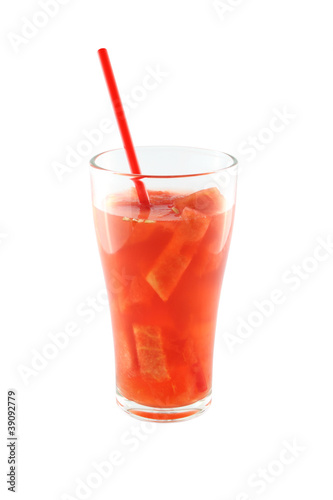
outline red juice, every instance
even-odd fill
[[[151,210],[142,208],[130,192],[108,197],[104,202],[103,209],[94,207],[94,217],[98,243],[109,297],[115,350],[117,388],[121,395],[144,406],[170,409],[189,405],[208,396],[211,392],[214,338],[221,286],[229,248],[234,214],[233,206],[229,208],[217,188],[209,188],[192,194],[149,191]]]

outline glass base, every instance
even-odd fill
[[[212,394],[211,390],[206,397],[191,404],[186,406],[170,408],[161,408],[145,406],[124,397],[117,388],[116,393],[116,400],[121,409],[131,416],[140,420],[159,422],[173,422],[189,420],[203,414],[210,406],[212,398]]]

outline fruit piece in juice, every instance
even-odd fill
[[[213,187],[196,192],[184,197],[179,198],[174,200],[173,204],[175,208],[181,212],[187,207],[193,209],[197,210],[207,215],[211,215],[222,212],[226,210],[226,201],[217,188]]]
[[[137,361],[134,355],[132,347],[129,341],[126,336],[123,332],[119,332],[118,335],[117,350],[118,362],[120,365],[120,370],[125,373],[129,376],[136,370],[137,366]]]
[[[136,343],[137,352],[140,369],[142,375],[148,376],[159,382],[161,382],[171,379],[166,366],[166,360],[163,348],[161,333],[161,328],[157,326],[133,325],[133,329]]]
[[[212,273],[220,272],[220,268],[224,269],[231,236],[233,213],[233,208],[213,217],[207,233],[205,237],[205,243],[201,249],[200,255],[196,255],[191,268],[192,272],[197,276],[202,277]]]
[[[210,223],[210,218],[204,216],[197,211],[187,207],[182,211],[182,221],[179,221],[172,238],[158,257],[146,277],[147,281],[163,301],[167,301],[179,282],[183,274],[189,265],[197,248],[197,244],[201,241],[205,234]]]

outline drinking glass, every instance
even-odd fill
[[[117,403],[124,411],[137,418],[162,422],[172,422],[192,418],[203,413],[211,403],[214,340],[220,293],[231,237],[234,217],[237,177],[237,160],[230,155],[215,151],[185,147],[154,146],[136,148],[141,174],[130,173],[125,150],[119,149],[100,153],[92,159],[90,165],[94,221],[97,239],[109,300],[114,341]],[[150,207],[139,202],[137,187],[144,185],[149,197]]]

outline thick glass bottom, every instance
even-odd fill
[[[186,406],[170,408],[161,408],[145,406],[124,397],[117,388],[116,393],[116,400],[121,409],[133,417],[141,420],[159,422],[173,422],[189,420],[202,414],[210,407],[212,396],[211,390],[205,398]]]

